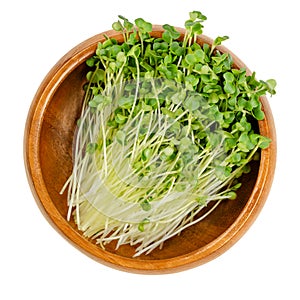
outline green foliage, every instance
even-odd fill
[[[133,212],[137,219],[131,222],[132,216],[123,216],[126,220],[122,228],[116,225],[121,216],[109,218],[104,227],[99,226],[92,230],[89,225],[85,225],[93,234],[107,236],[112,231],[122,231],[125,236],[131,229],[136,230],[139,241],[142,233],[147,234],[149,230],[158,230],[163,236],[170,233],[161,229],[162,224],[177,222],[172,232],[190,216],[194,216],[211,201],[234,200],[237,196],[236,192],[241,185],[237,180],[241,175],[250,171],[249,163],[256,157],[260,150],[268,147],[272,140],[259,134],[257,123],[265,117],[260,97],[267,94],[275,95],[276,82],[273,78],[265,81],[255,79],[257,74],[246,75],[246,69],[234,69],[232,57],[229,53],[222,53],[219,46],[228,36],[217,37],[211,45],[197,43],[197,36],[202,33],[205,17],[200,11],[192,11],[185,23],[186,32],[183,36],[172,26],[168,24],[163,25],[164,32],[161,37],[152,37],[152,24],[141,18],[135,19],[133,23],[121,15],[112,25],[113,30],[123,33],[124,41],[120,44],[114,38],[105,37],[104,41],[98,44],[95,54],[86,61],[88,67],[86,93],[79,125],[78,142],[83,147],[77,150],[77,166],[73,167],[77,178],[81,178],[83,173],[92,169],[85,166],[84,153],[89,154],[88,158],[97,157],[93,162],[100,170],[90,176],[99,177],[105,182],[105,194],[110,186],[112,199],[103,201],[111,206],[122,198],[126,204],[120,212]],[[175,198],[173,203],[184,203],[173,212],[171,206],[157,211],[165,216],[157,221],[154,213],[157,203],[166,201],[170,195]],[[153,238],[144,248],[151,247],[157,243]],[[103,229],[111,221],[111,231]],[[182,207],[194,207],[186,212]],[[74,200],[70,200],[70,206],[75,205]],[[130,206],[135,202],[138,206]]]
[[[89,154],[94,154],[98,147],[98,144],[96,143],[89,143],[86,148],[86,152]]]
[[[90,89],[94,92],[100,90],[94,85],[103,86],[109,73],[112,81],[109,86],[118,84],[121,77],[123,82],[139,78],[139,82],[132,84],[126,84],[124,88],[126,92],[117,99],[118,107],[109,123],[119,130],[116,133],[116,139],[121,144],[125,144],[126,134],[122,129],[125,124],[141,110],[147,113],[159,108],[162,114],[172,119],[176,119],[181,114],[188,114],[187,118],[180,119],[170,128],[179,139],[177,145],[174,139],[174,148],[170,146],[162,149],[162,159],[171,159],[178,152],[182,153],[183,162],[187,162],[208,147],[217,146],[223,139],[224,147],[227,152],[227,166],[217,166],[216,171],[217,176],[223,179],[234,173],[241,165],[249,162],[258,148],[266,148],[270,142],[269,138],[262,137],[255,132],[251,124],[256,120],[264,120],[264,113],[258,97],[267,93],[275,94],[276,81],[272,79],[265,81],[256,80],[255,73],[247,77],[245,69],[233,69],[232,64],[232,59],[229,53],[220,53],[217,48],[229,36],[218,36],[211,46],[205,44],[201,47],[195,40],[195,36],[202,33],[203,23],[207,18],[200,12],[194,11],[189,14],[189,18],[185,23],[186,33],[180,41],[181,34],[172,26],[168,24],[163,25],[164,31],[161,38],[152,38],[150,34],[152,30],[152,24],[139,17],[132,23],[124,17],[119,16],[119,20],[113,23],[113,30],[124,32],[124,42],[118,46],[113,39],[108,38],[105,42],[99,44],[95,55],[87,60],[87,66],[97,68],[94,72],[90,71],[87,76],[91,83]],[[102,109],[111,103],[111,98],[97,93],[89,102],[90,107]],[[143,150],[140,159],[144,162],[150,161],[153,151],[151,147]],[[206,132],[198,131],[214,123],[215,131],[222,133],[208,136]],[[164,78],[163,85],[154,88],[157,92],[153,93],[153,79]],[[178,90],[180,84],[184,86],[186,90],[180,94]],[[144,136],[147,131],[141,128]],[[180,140],[178,132],[183,136]],[[174,104],[177,108],[174,112]],[[148,81],[152,82],[146,86]]]

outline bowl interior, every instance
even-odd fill
[[[67,211],[67,206],[66,193],[60,196],[59,192],[70,174],[72,169],[72,147],[76,121],[79,116],[83,95],[83,87],[85,80],[85,76],[87,69],[83,63],[74,70],[58,88],[46,110],[44,116],[40,138],[40,157],[42,173],[46,188],[56,208],[62,217],[66,219]],[[252,164],[252,172],[243,177],[243,181],[246,182],[239,191],[237,199],[221,203],[215,211],[202,221],[181,233],[181,235],[166,241],[163,248],[155,250],[149,255],[142,255],[139,259],[165,259],[183,255],[196,250],[204,246],[212,241],[222,234],[227,228],[231,226],[241,212],[246,203],[249,198],[255,184],[258,171],[259,163]],[[131,257],[133,253],[132,247],[123,246],[115,251],[113,242],[107,248],[108,251],[127,257]],[[72,229],[77,231],[76,225],[71,222]]]

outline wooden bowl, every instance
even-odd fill
[[[115,268],[136,273],[170,273],[180,271],[206,263],[223,253],[239,240],[253,222],[264,205],[272,183],[274,173],[276,157],[276,143],[275,130],[272,114],[266,97],[261,97],[265,119],[258,122],[260,133],[271,138],[272,142],[270,147],[262,151],[260,161],[252,164],[252,171],[243,177],[243,184],[235,201],[223,201],[217,209],[201,222],[185,230],[179,235],[165,242],[163,249],[157,249],[147,255],[142,255],[136,258],[131,258],[135,250],[130,246],[122,246],[116,251],[113,244],[109,245],[105,251],[92,240],[85,238],[77,228],[75,224],[66,220],[67,210],[66,194],[60,196],[59,192],[72,170],[72,146],[76,122],[79,116],[83,98],[83,86],[87,69],[85,63],[86,59],[92,56],[99,41],[104,41],[104,34],[99,34],[81,43],[60,59],[47,75],[41,84],[34,98],[28,114],[24,138],[24,158],[28,179],[35,198],[43,214],[58,232],[81,251],[97,261]],[[228,52],[232,55],[235,67],[239,68],[247,66],[225,47],[221,46],[217,48],[222,52]],[[112,31],[106,31],[106,35],[122,42],[122,34]],[[154,26],[152,35],[159,38],[163,31],[161,26]],[[204,36],[199,36],[198,42],[211,44],[213,40]],[[183,35],[185,30],[177,28]],[[247,69],[248,74],[252,73]]]

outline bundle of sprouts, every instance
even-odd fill
[[[74,215],[76,224],[86,237],[95,239],[102,248],[114,240],[117,248],[124,244],[135,246],[135,256],[146,254],[163,245],[164,241],[178,234],[186,228],[200,221],[215,209],[221,200],[236,199],[236,191],[240,186],[238,179],[243,173],[249,171],[249,163],[258,153],[258,149],[268,147],[270,140],[260,135],[252,126],[253,122],[264,118],[259,97],[267,92],[274,94],[275,80],[257,81],[254,76],[246,76],[246,70],[233,69],[231,56],[214,48],[228,37],[218,37],[212,46],[196,44],[195,36],[202,32],[202,23],[206,18],[199,12],[192,12],[189,19],[185,24],[186,32],[183,37],[170,25],[163,25],[165,30],[160,39],[151,37],[152,25],[140,18],[135,20],[135,26],[124,17],[113,24],[113,29],[123,33],[124,42],[120,44],[112,38],[107,37],[103,43],[99,43],[95,55],[86,61],[91,70],[87,74],[88,82],[85,87],[85,96],[74,145],[74,162],[73,171],[61,192],[68,191],[68,220]],[[203,214],[201,210],[211,202],[211,208]]]

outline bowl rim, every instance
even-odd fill
[[[73,229],[58,211],[52,202],[43,179],[39,155],[39,142],[44,114],[55,92],[69,74],[95,52],[98,42],[105,40],[105,35],[111,38],[115,38],[118,42],[123,42],[122,34],[113,30],[109,30],[90,37],[69,51],[55,64],[42,81],[33,99],[28,112],[24,133],[23,147],[24,163],[28,181],[35,200],[41,211],[50,224],[65,238],[74,246],[91,258],[105,265],[121,270],[135,273],[152,274],[172,273],[192,268],[205,263],[217,257],[226,251],[242,237],[256,219],[265,203],[272,185],[276,164],[276,132],[273,117],[269,103],[265,95],[260,98],[265,115],[265,119],[258,122],[260,133],[272,139],[271,146],[261,151],[261,159],[256,182],[248,201],[237,218],[230,227],[215,239],[201,248],[183,255],[165,259],[149,260],[127,258],[104,250],[90,242]],[[232,57],[235,65],[239,68],[246,68],[246,72],[249,76],[252,72],[236,55],[221,44],[217,49],[224,53],[229,53]],[[211,45],[213,40],[205,35],[200,35],[197,39],[197,43],[207,43]],[[151,36],[161,36],[163,29],[161,25],[154,25]],[[175,27],[183,36],[185,29]]]

